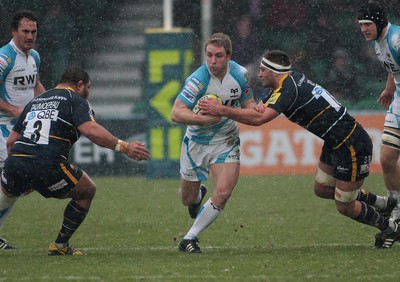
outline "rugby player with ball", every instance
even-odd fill
[[[218,99],[220,103],[230,107],[254,108],[255,104],[252,91],[249,87],[247,80],[247,70],[235,62],[231,60],[232,52],[232,44],[230,38],[222,33],[217,33],[210,36],[205,45],[206,62],[188,77],[183,88],[176,98],[172,111],[171,117],[174,122],[187,125],[187,130],[182,143],[180,159],[180,171],[181,179],[179,193],[183,205],[188,206],[190,216],[196,220],[179,244],[179,251],[191,253],[202,253],[198,244],[198,235],[220,215],[232,193],[239,176],[240,149],[239,128],[235,121],[224,117],[206,115],[197,109],[196,105],[200,99]],[[207,187],[200,183],[207,180],[211,172],[213,176],[214,187],[212,196],[202,206],[202,201],[207,192]]]

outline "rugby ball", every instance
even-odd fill
[[[203,96],[202,96],[198,101],[209,99],[218,99],[218,100],[222,105],[222,99],[216,95],[214,94],[207,94]],[[201,111],[200,110],[198,107],[198,102],[197,102],[192,111],[193,111],[193,113],[197,114]]]

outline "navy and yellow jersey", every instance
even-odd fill
[[[294,71],[290,74],[284,75],[279,83],[279,86],[275,89],[266,97],[263,100],[266,106],[284,114],[289,120],[299,125],[322,139],[328,144],[333,147],[338,147],[351,136],[358,124],[353,117],[347,113],[347,109],[340,104],[329,92],[319,85],[307,79],[303,73]]]
[[[52,159],[67,159],[70,150],[73,144],[78,140],[80,133],[77,128],[84,123],[90,121],[94,121],[94,114],[88,101],[77,94],[70,88],[56,88],[45,92],[29,102],[15,124],[13,130],[21,134],[13,147],[11,153],[16,156],[23,156],[27,155]]]

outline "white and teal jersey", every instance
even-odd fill
[[[234,61],[230,61],[228,67],[227,73],[221,83],[218,79],[211,75],[206,63],[200,67],[192,74],[187,79],[183,88],[177,97],[191,109],[193,109],[199,99],[206,94],[214,94],[220,97],[224,105],[235,107],[240,107],[240,104],[250,99],[253,95],[253,91],[249,88],[247,80],[247,70]],[[223,116],[220,122],[213,124],[204,126],[192,125],[187,126],[186,136],[191,140],[197,143],[206,145],[224,142],[238,138],[239,134],[239,128],[236,122]]]
[[[373,41],[373,45],[376,54],[379,60],[387,72],[393,75],[394,80],[396,85],[396,90],[393,101],[388,111],[388,112],[400,117],[400,27],[389,23],[386,31],[382,37],[379,41]]]
[[[37,83],[40,64],[40,58],[38,52],[32,49],[29,56],[17,48],[12,39],[8,44],[0,48],[0,99],[2,99],[8,103],[19,108],[23,108],[27,103],[33,99],[34,95],[34,89]],[[0,124],[9,123],[14,118],[1,111],[0,112]]]

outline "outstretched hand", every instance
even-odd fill
[[[150,158],[150,151],[145,147],[145,143],[137,141],[136,141],[129,143],[129,144],[125,153],[128,157],[139,161],[146,160]]]

